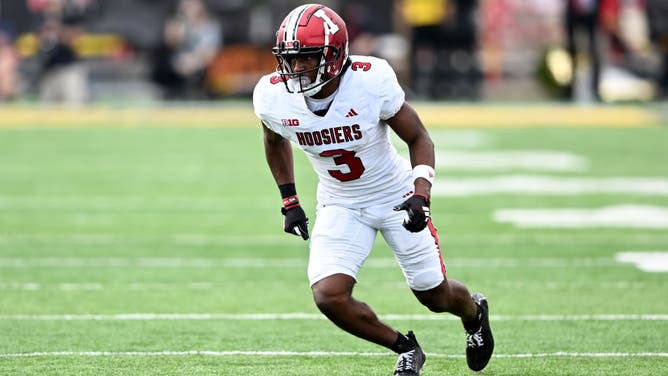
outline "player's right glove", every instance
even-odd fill
[[[415,232],[420,232],[426,227],[430,217],[430,204],[428,198],[422,195],[415,194],[409,198],[400,205],[394,207],[395,211],[407,210],[408,217],[404,221],[403,225],[408,231]]]
[[[283,199],[283,206],[281,209],[281,213],[285,216],[284,223],[284,231],[301,237],[306,241],[309,237],[308,229],[309,221],[299,202],[298,197],[295,195]]]

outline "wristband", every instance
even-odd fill
[[[293,183],[285,183],[287,184],[282,184],[278,186],[282,198],[286,198],[292,196],[297,196],[295,184]]]
[[[287,197],[282,199],[284,208],[286,209],[290,209],[300,205],[297,195],[292,195],[294,196]]]
[[[432,186],[434,181],[435,173],[434,169],[430,166],[422,164],[414,167],[412,171],[413,181],[418,178],[422,178],[428,181]]]
[[[428,206],[429,204],[430,206],[430,199],[427,195],[421,194],[415,194],[412,196],[416,196],[424,198]]]

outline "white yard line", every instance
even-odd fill
[[[498,175],[487,177],[443,177],[436,180],[431,192],[433,196],[452,196],[457,197],[500,194],[547,195],[617,194],[627,194],[657,196],[668,196],[668,179],[657,177],[606,177],[602,178],[584,177],[563,177],[536,175]]]
[[[108,289],[118,291],[168,291],[191,290],[212,290],[218,288],[219,282],[179,283],[136,283],[118,284],[112,283],[108,284],[98,283],[51,283],[29,282],[11,282],[7,283],[0,283],[0,291],[64,291],[69,292],[92,291],[103,290]],[[591,283],[565,283],[553,282],[539,283],[517,282],[500,282],[497,286],[506,288],[540,290],[557,290],[581,288],[585,287],[590,288],[594,285]],[[607,289],[629,289],[644,290],[648,288],[658,288],[658,284],[653,284],[645,282],[629,281],[619,281],[621,282],[603,283],[597,283],[596,286]],[[406,287],[405,282],[397,282],[393,283],[385,283],[382,285],[400,289]]]
[[[439,147],[449,150],[458,149],[471,149],[490,148],[497,144],[496,137],[487,132],[472,130],[430,129],[430,135],[433,143]],[[403,154],[408,155],[408,146],[392,131],[391,136],[393,145]]]
[[[323,320],[327,319],[321,314],[311,313],[263,313],[229,314],[193,313],[189,314],[163,313],[126,313],[124,314],[74,314],[20,315],[0,315],[0,321],[142,321],[165,320],[192,320],[196,321],[209,320],[245,321],[282,320]],[[489,320],[498,321],[537,321],[541,322],[572,321],[668,321],[668,314],[593,314],[586,315],[491,315]],[[386,314],[379,316],[383,319],[397,321],[458,321],[457,317],[450,315],[426,314]]]
[[[616,254],[615,259],[620,262],[632,263],[641,270],[648,272],[668,272],[668,251],[645,251],[635,252],[629,251],[631,252],[621,252]]]
[[[69,291],[88,291],[109,289],[118,290],[130,290],[134,291],[147,290],[181,290],[185,289],[192,290],[209,290],[214,288],[216,284],[212,282],[195,282],[173,283],[152,283],[140,282],[118,283],[110,283],[106,284],[97,282],[67,282],[53,283],[31,282],[5,282],[0,284],[0,290],[27,291],[52,290]]]
[[[190,290],[211,290],[219,288],[220,282],[202,282],[165,283],[157,282],[128,282],[124,283],[74,282],[47,283],[39,282],[6,282],[0,283],[0,291],[61,291],[72,292],[102,290],[107,289],[117,291],[167,291]],[[648,288],[659,288],[659,283],[635,281],[619,281],[593,284],[589,282],[548,282],[506,281],[496,283],[499,287],[515,289],[548,290],[556,290],[598,287],[606,289],[631,289],[644,290]],[[405,282],[386,282],[382,286],[400,289],[406,288]]]
[[[511,223],[520,228],[642,228],[661,229],[668,228],[668,207],[662,206],[623,204],[618,205],[584,209],[580,208],[543,208],[521,209],[499,209],[494,211],[493,217],[495,221],[503,223]]]
[[[58,357],[163,357],[186,356],[254,356],[277,357],[287,356],[312,357],[332,357],[343,356],[374,357],[394,357],[395,354],[384,352],[343,352],[321,351],[307,351],[303,352],[293,351],[234,351],[188,350],[190,351],[156,351],[142,352],[138,351],[128,352],[94,351],[72,351],[17,353],[0,353],[0,358]],[[563,357],[606,358],[636,358],[659,357],[668,357],[668,353],[662,352],[646,352],[628,353],[624,352],[606,353],[552,352],[552,353],[495,354],[493,358],[540,358]],[[444,358],[465,358],[463,354],[428,353],[428,356]]]
[[[13,244],[38,243],[61,243],[79,245],[133,245],[148,243],[173,244],[192,247],[201,246],[272,246],[283,245],[293,247],[295,243],[291,237],[280,233],[255,235],[251,237],[239,235],[223,235],[199,233],[166,235],[162,234],[146,235],[123,233],[30,233],[12,232],[10,233],[0,233],[0,246],[7,247]],[[545,244],[576,245],[581,248],[590,244],[598,245],[602,242],[610,242],[611,234],[600,234],[595,232],[579,234],[575,237],[566,238],[561,234],[539,233],[541,234],[493,233],[485,232],[484,237],[485,241],[491,244],[511,245],[517,243],[518,239],[524,241],[530,240],[532,244],[540,245]],[[651,245],[663,242],[668,244],[668,233],[656,233],[649,236],[645,234],[629,233],[619,237],[630,243],[641,245]],[[468,233],[453,233],[443,237],[449,243],[480,242],[481,233],[470,232]]]
[[[60,258],[0,258],[0,268],[25,268],[40,267],[63,268],[85,268],[94,267],[117,268],[139,267],[152,268],[258,268],[292,267],[304,267],[307,263],[306,259],[290,258],[267,259],[261,258],[236,258],[216,259],[188,258],[135,258],[101,257],[82,258],[78,257],[64,257]]]
[[[286,244],[291,244],[291,238],[280,234],[270,235],[255,235],[251,237],[246,236],[198,234],[182,234],[164,235],[160,234],[152,235],[93,233],[4,233],[0,233],[0,244],[19,242],[42,242],[52,244],[56,242],[64,242],[82,245],[112,245],[122,243],[135,242],[164,242],[187,246],[262,246]]]
[[[171,196],[160,196],[152,198],[121,196],[96,196],[38,195],[27,196],[23,195],[0,196],[0,209],[70,209],[74,208],[103,209],[114,211],[136,210],[149,208],[162,209],[212,210],[224,208],[229,201],[222,197]]]
[[[54,268],[88,268],[93,267],[116,268],[218,268],[273,268],[281,267],[304,268],[307,264],[306,258],[223,258],[219,259],[203,258],[140,258],[96,257],[86,258],[76,257],[44,258],[6,258],[0,258],[0,268],[41,268],[45,267]],[[611,258],[588,258],[445,258],[446,265],[454,265],[458,267],[539,267],[552,268],[575,267],[609,267],[622,266],[623,264]],[[398,268],[396,260],[392,258],[369,258],[365,264],[366,268]]]
[[[451,170],[484,171],[497,171],[512,170],[558,172],[582,172],[587,170],[590,164],[588,159],[573,153],[565,151],[543,150],[501,150],[479,151],[448,151],[436,150],[436,167]]]

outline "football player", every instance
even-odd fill
[[[463,283],[447,278],[436,230],[430,219],[430,192],[434,177],[434,146],[416,111],[408,104],[392,68],[384,60],[369,56],[349,56],[346,24],[337,13],[322,5],[306,4],[295,8],[285,17],[276,34],[276,44],[272,51],[278,61],[277,72],[262,77],[255,88],[253,98],[254,109],[262,124],[266,159],[283,200],[284,231],[310,240],[308,276],[315,302],[320,311],[337,326],[353,335],[385,347],[399,354],[393,375],[418,375],[425,361],[425,355],[412,331],[402,334],[380,320],[368,305],[352,296],[358,272],[369,255],[378,231],[394,252],[408,285],[419,302],[434,312],[449,312],[461,318],[466,332],[466,351],[468,367],[476,371],[483,369],[491,357],[494,345],[488,318],[488,303],[480,293],[471,295]],[[303,150],[318,176],[316,220],[309,236],[309,221],[299,201],[295,184],[291,142]],[[410,162],[399,155],[389,139],[392,130],[409,146]]]

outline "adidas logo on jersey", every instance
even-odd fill
[[[346,117],[350,117],[357,116],[358,114],[352,107],[347,114]]]

